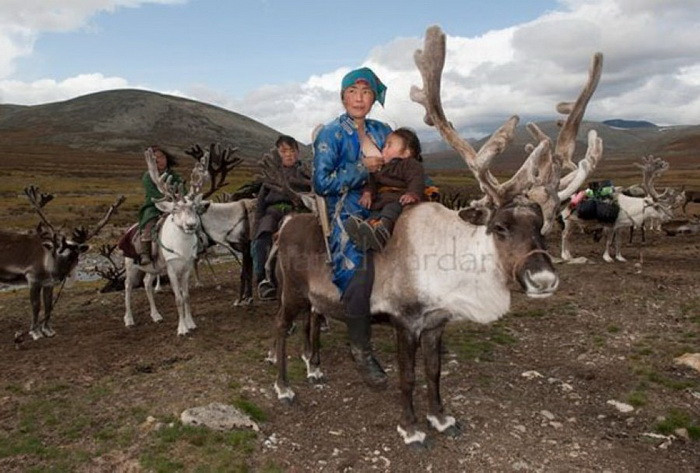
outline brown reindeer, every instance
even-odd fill
[[[38,187],[28,186],[24,191],[41,220],[35,232],[29,234],[4,231],[0,231],[0,282],[15,284],[28,284],[32,309],[32,321],[29,332],[34,340],[44,337],[53,337],[55,333],[51,326],[50,321],[53,304],[53,289],[56,284],[63,283],[76,267],[80,255],[89,249],[88,243],[106,224],[117,207],[126,199],[121,195],[94,228],[89,231],[83,226],[75,227],[70,236],[56,229],[48,220],[42,209],[46,203],[53,199],[53,195],[40,193]],[[44,308],[44,317],[40,319],[42,300]]]
[[[578,126],[601,73],[602,55],[595,55],[587,84],[575,104],[560,104],[558,110],[568,114],[553,151],[550,139],[532,123],[528,128],[538,142],[519,171],[507,182],[499,183],[489,170],[490,161],[512,140],[518,117],[512,117],[476,152],[466,139],[460,137],[444,115],[440,97],[440,85],[445,56],[445,36],[438,26],[427,29],[424,50],[416,52],[415,59],[423,79],[423,89],[412,88],[411,98],[425,107],[427,123],[436,127],[446,141],[458,151],[480,184],[485,197],[460,211],[451,210],[437,203],[426,202],[407,208],[398,220],[394,234],[383,252],[374,254],[375,280],[371,297],[371,309],[377,318],[390,321],[396,331],[402,415],[397,429],[406,444],[422,444],[426,436],[418,424],[413,405],[416,351],[420,345],[423,354],[428,390],[428,422],[441,433],[458,432],[456,420],[445,413],[440,394],[440,347],[443,330],[448,321],[463,319],[485,324],[500,319],[510,308],[510,281],[517,283],[528,296],[535,298],[547,297],[557,290],[559,280],[546,249],[543,235],[550,228],[560,201],[574,193],[595,166],[602,154],[602,142],[593,130],[589,134],[587,156],[577,167],[571,162]],[[307,324],[303,358],[307,365],[307,377],[314,382],[324,379],[319,367],[319,313],[343,320],[344,316],[338,290],[332,283],[321,226],[313,215],[299,214],[289,219],[280,231],[277,270],[281,291],[274,346],[270,358],[279,366],[275,388],[280,401],[291,402],[295,395],[287,380],[286,331],[299,312],[312,312]],[[560,178],[562,166],[577,169]]]

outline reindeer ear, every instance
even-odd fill
[[[78,247],[78,249],[80,253],[84,253],[88,251],[90,247],[88,244],[79,244]]]
[[[155,202],[156,209],[157,208],[162,212],[167,213],[171,213],[173,210],[174,206],[173,202],[167,201],[161,201],[159,202]]]
[[[198,209],[197,211],[200,215],[206,212],[208,209],[211,203],[211,202],[206,200],[200,202],[197,208]]]
[[[42,242],[42,246],[49,251],[53,251],[54,249],[54,245],[52,241],[48,240],[43,240]]]
[[[468,222],[474,225],[485,225],[488,221],[490,214],[489,210],[484,207],[469,207],[463,209],[458,212],[458,216],[463,220]]]

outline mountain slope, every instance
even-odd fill
[[[100,92],[66,101],[34,106],[0,105],[0,141],[12,144],[12,148],[57,146],[102,153],[138,153],[149,145],[157,143],[177,151],[184,150],[194,143],[207,144],[215,141],[240,148],[239,155],[249,159],[255,159],[273,146],[279,132],[261,123],[239,114],[214,106],[182,98],[141,90],[124,89]]]

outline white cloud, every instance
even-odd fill
[[[11,103],[30,105],[66,100],[79,96],[103,90],[122,88],[128,87],[128,80],[117,77],[104,77],[101,73],[84,74],[58,82],[52,79],[43,79],[28,83],[19,81],[7,80],[0,81],[0,99],[4,96],[11,97]]]
[[[14,61],[21,57],[30,55],[37,37],[41,32],[61,32],[70,31],[86,26],[90,18],[98,12],[114,12],[117,8],[128,7],[138,7],[144,4],[152,3],[161,4],[173,4],[182,3],[187,0],[2,0],[0,11],[0,79],[9,77],[14,71]]]

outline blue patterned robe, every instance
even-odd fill
[[[364,254],[349,239],[341,227],[351,214],[365,219],[368,215],[368,210],[359,204],[363,189],[369,174],[361,159],[361,150],[358,133],[353,120],[348,114],[343,114],[322,128],[314,142],[314,163],[313,184],[315,193],[325,197],[331,224],[331,234],[329,240],[332,259],[333,275],[333,282],[343,293],[357,268],[362,264]],[[387,124],[371,119],[365,119],[365,130],[380,150],[383,146],[386,138],[392,130]]]

